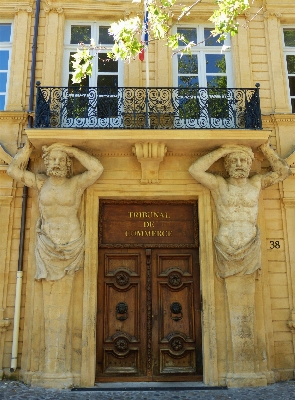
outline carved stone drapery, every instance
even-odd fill
[[[167,148],[165,144],[157,142],[153,143],[147,142],[142,143],[138,142],[140,143],[136,143],[132,149],[133,154],[136,156],[141,165],[142,174],[141,183],[147,184],[152,183],[159,183],[158,175],[159,171],[159,166],[167,152]]]

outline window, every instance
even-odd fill
[[[222,127],[225,123],[229,128],[233,123],[233,117],[230,122],[228,102],[229,101],[227,88],[232,87],[231,56],[229,45],[229,38],[225,43],[217,41],[218,37],[212,37],[210,32],[212,28],[201,26],[182,26],[177,28],[177,32],[183,35],[188,41],[192,41],[198,45],[192,48],[191,54],[177,54],[174,58],[174,86],[178,87],[178,116],[180,123],[194,127],[208,127],[213,125],[215,127]],[[179,40],[179,51],[186,45],[183,41]],[[222,47],[224,43],[227,46],[225,50]]]
[[[63,115],[63,126],[79,126],[82,122],[84,126],[90,123],[89,127],[99,126],[103,127],[110,123],[115,126],[120,124],[119,118],[118,99],[119,92],[118,87],[123,85],[123,65],[120,61],[108,60],[107,53],[111,48],[113,44],[113,38],[108,34],[109,24],[68,22],[66,26],[65,41],[63,84],[68,87],[68,95],[66,109]],[[102,50],[93,50],[93,72],[91,77],[87,76],[80,84],[73,84],[71,80],[73,70],[71,61],[73,60],[72,56],[77,50],[79,43],[90,44],[92,38],[97,44],[102,46]]]
[[[292,113],[295,113],[295,28],[284,28],[283,31],[284,45],[286,65],[287,75],[289,87],[289,93],[291,105]]]
[[[221,88],[232,87],[230,68],[230,50],[221,51],[224,42],[219,43],[216,37],[211,37],[210,28],[200,26],[196,27],[178,27],[176,32],[184,35],[190,41],[194,41],[197,45],[192,48],[191,55],[185,54],[184,55],[178,54],[174,59],[174,70],[177,72],[174,75],[174,86],[183,87],[192,87],[196,88],[203,87],[212,87]],[[179,40],[179,51],[184,46],[183,42]],[[229,46],[229,40],[224,45]]]
[[[9,72],[9,66],[10,56],[12,44],[12,23],[0,23],[0,110],[4,110],[6,105],[7,97],[8,82]]]

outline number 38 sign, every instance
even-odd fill
[[[271,240],[269,241],[270,245],[270,248],[271,250],[276,249],[280,249],[281,245],[280,247],[280,241],[278,240],[274,241],[276,240]]]

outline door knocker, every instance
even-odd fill
[[[183,316],[182,311],[182,307],[180,303],[178,302],[173,302],[170,307],[171,313],[171,319],[175,321],[177,321],[181,320]],[[173,314],[178,314],[175,316],[173,316]]]
[[[123,302],[119,302],[116,306],[116,319],[122,321],[126,320],[128,317],[128,307],[127,303]]]

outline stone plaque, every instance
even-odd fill
[[[198,246],[197,203],[192,201],[121,201],[103,200],[100,202],[99,243],[100,247],[182,247],[193,248]]]

